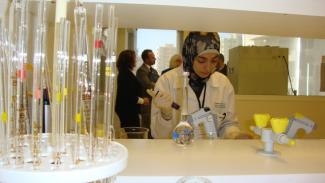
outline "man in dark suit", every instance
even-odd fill
[[[141,55],[143,62],[142,66],[138,68],[137,73],[136,71],[136,76],[142,85],[145,91],[144,90],[144,94],[147,89],[154,89],[154,86],[159,77],[159,75],[157,71],[151,66],[155,64],[155,62],[156,58],[152,50],[147,49],[143,51]],[[142,126],[147,128],[150,129],[150,123],[151,109],[151,105],[146,105],[148,106],[141,106],[142,124]],[[147,93],[145,97],[150,97]]]

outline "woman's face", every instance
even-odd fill
[[[215,53],[206,53],[196,57],[193,64],[193,69],[194,71],[199,77],[204,78],[208,77],[209,75],[215,71],[218,61],[218,55]]]

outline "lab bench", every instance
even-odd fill
[[[174,183],[183,178],[198,178],[203,177],[212,182],[222,183],[231,182],[246,182],[253,183],[261,182],[265,183],[272,182],[276,182],[280,183],[285,182],[303,183],[307,182],[320,183],[325,183],[325,140],[321,139],[315,140],[298,140],[294,146],[276,144],[274,150],[281,154],[277,157],[271,157],[256,153],[257,150],[263,148],[263,143],[259,140],[195,140],[191,145],[183,147],[176,144],[171,140],[167,139],[162,140],[144,139],[119,139],[118,142],[124,145],[128,150],[128,164],[126,169],[117,176],[116,183],[138,182],[145,183]]]

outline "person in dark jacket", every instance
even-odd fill
[[[228,68],[227,69],[227,64],[224,63],[224,55],[220,53],[218,59],[218,63],[216,71],[217,71],[225,75],[226,76],[227,76],[227,72]]]
[[[152,67],[156,62],[156,58],[154,53],[151,49],[146,49],[142,52],[141,56],[143,63],[138,69],[136,72],[136,76],[141,84],[144,90],[145,96],[151,99],[151,98],[146,92],[147,89],[153,89],[157,80],[158,80],[159,76],[157,70]],[[142,126],[143,127],[150,129],[151,119],[150,120],[151,112],[151,102],[150,104],[145,106],[141,106]]]
[[[140,105],[149,105],[149,98],[143,97],[144,95],[142,86],[132,71],[134,69],[136,61],[136,53],[132,50],[123,50],[120,54],[117,61],[117,67],[119,72],[117,79],[117,92],[115,110],[120,119],[121,123],[121,127],[140,127]]]

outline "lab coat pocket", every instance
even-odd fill
[[[156,111],[156,115],[153,115],[152,118],[151,129],[154,137],[157,138],[170,138],[173,127],[172,124],[173,126],[172,120],[166,120],[161,116],[160,111]]]

